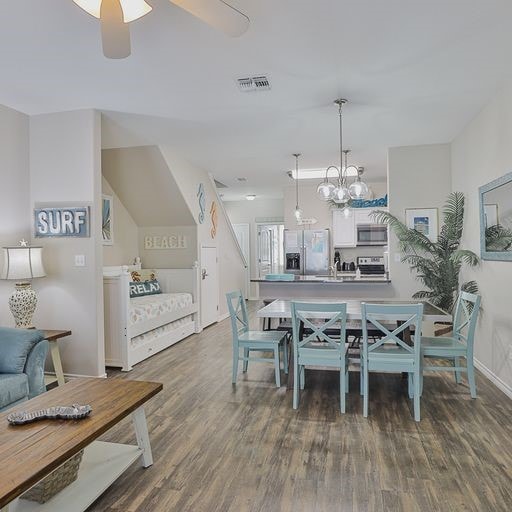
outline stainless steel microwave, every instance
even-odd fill
[[[384,224],[358,224],[357,227],[357,245],[360,246],[383,246],[388,244],[388,226]]]

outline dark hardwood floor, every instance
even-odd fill
[[[273,512],[390,511],[495,512],[512,510],[512,401],[481,375],[477,375],[478,399],[471,400],[467,383],[457,386],[451,374],[426,374],[422,403],[422,421],[414,423],[405,381],[400,375],[372,374],[370,378],[370,417],[363,419],[358,373],[351,373],[346,415],[340,414],[338,403],[338,375],[333,372],[308,371],[299,411],[293,411],[291,391],[275,388],[272,365],[253,363],[247,374],[240,377],[236,388],[231,385],[231,337],[229,321],[223,321],[140,364],[131,373],[109,372],[109,378],[154,380],[164,383],[164,391],[155,397],[146,407],[155,463],[150,469],[133,466],[91,507],[89,511],[201,512],[230,511]],[[120,442],[135,442],[130,421],[124,421],[102,439]]]

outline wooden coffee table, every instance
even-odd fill
[[[161,383],[109,379],[75,379],[31,400],[0,414],[0,510],[12,512],[39,511],[82,512],[113,483],[117,478],[137,460],[141,458],[143,467],[151,466],[153,462],[143,404],[162,390]],[[18,498],[26,491],[85,447],[85,452],[77,480],[43,505]],[[58,421],[46,420],[23,426],[10,426],[5,418],[13,411],[32,411],[57,405],[71,405],[76,403],[81,405],[90,404],[93,410],[88,418],[75,421]],[[138,445],[128,445],[96,441],[98,438],[131,413]]]

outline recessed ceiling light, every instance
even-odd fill
[[[301,169],[299,173],[299,180],[306,179],[320,179],[325,178],[326,173],[326,169],[317,168],[319,169]],[[353,166],[349,166],[347,172],[347,177],[357,177],[357,167]],[[333,168],[329,170],[328,177],[333,178],[338,178],[338,172]],[[296,179],[296,170],[294,169],[287,173],[291,179]]]
[[[239,177],[238,176],[237,181],[242,182],[246,182],[247,180],[247,178],[243,177]]]
[[[246,199],[250,201],[252,201],[256,199],[256,195],[252,194],[248,194],[250,195],[246,195]]]

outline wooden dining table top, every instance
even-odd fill
[[[427,301],[415,300],[385,299],[346,299],[324,298],[298,299],[297,302],[306,303],[310,302],[325,303],[347,303],[347,320],[361,320],[362,316],[361,307],[361,303],[376,304],[392,304],[396,305],[401,304],[422,303],[424,306],[423,320],[431,322],[450,322],[452,319],[452,315]],[[257,311],[257,317],[262,318],[276,318],[291,319],[291,300],[277,299],[271,303],[263,307]]]

